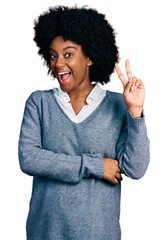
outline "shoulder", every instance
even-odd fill
[[[106,92],[109,96],[109,98],[114,99],[118,99],[118,100],[123,98],[123,94],[118,92],[114,92],[107,90],[106,91]]]
[[[106,92],[108,100],[108,104],[112,106],[117,106],[121,108],[126,108],[126,104],[124,98],[123,99],[123,94],[116,92],[112,92],[108,90]]]
[[[107,90],[106,93],[106,101],[105,108],[106,112],[112,116],[113,118],[120,119],[120,121],[124,121],[126,119],[127,111],[127,107],[125,101],[123,97],[123,94],[116,92],[112,92]]]
[[[51,90],[37,90],[31,93],[27,99],[26,103],[27,102],[33,102],[38,105],[42,100],[48,98],[48,97],[52,92],[54,90],[49,89]]]
[[[53,90],[37,90],[33,92],[32,92],[27,99],[25,105],[25,114],[29,113],[34,114],[32,113],[36,114],[37,113],[41,115],[42,113],[42,109],[45,108],[50,101],[49,99],[49,95],[51,95]]]

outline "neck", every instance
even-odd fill
[[[91,83],[90,82],[86,85],[85,83],[85,85],[81,85],[76,89],[74,91],[68,92],[69,98],[70,96],[71,101],[74,100],[78,100],[80,99],[86,101],[86,99],[90,92],[92,91],[93,87]]]

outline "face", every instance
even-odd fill
[[[50,47],[50,62],[51,68],[54,74],[58,80],[60,85],[61,89],[65,92],[71,93],[79,90],[83,90],[85,88],[90,86],[91,85],[89,77],[89,68],[92,64],[92,61],[84,53],[81,46],[71,41],[64,41],[62,37],[58,35],[51,43],[49,49]]]

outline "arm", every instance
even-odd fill
[[[74,183],[79,182],[82,178],[87,177],[93,176],[97,178],[102,178],[104,169],[102,155],[98,153],[99,154],[89,154],[85,153],[80,156],[63,154],[64,153],[57,153],[43,149],[42,144],[42,133],[41,124],[38,104],[37,103],[37,97],[34,97],[38,94],[32,94],[28,99],[26,103],[21,129],[19,141],[19,158],[21,170],[25,173],[34,176],[42,176],[61,181],[65,182]]]
[[[117,158],[119,162],[119,166],[124,173],[128,176],[132,178],[139,179],[144,175],[148,165],[149,161],[149,140],[147,136],[147,132],[145,124],[145,120],[143,114],[143,108],[145,96],[145,88],[143,82],[135,77],[133,77],[132,72],[130,66],[129,59],[126,62],[126,71],[128,79],[127,81],[125,77],[121,71],[118,65],[116,65],[116,69],[118,76],[122,83],[124,88],[123,95],[128,110],[127,115],[127,119],[125,125],[118,142],[117,149]]]
[[[127,116],[127,120],[122,132],[121,133],[117,146],[117,159],[119,162],[119,166],[122,172],[129,177],[130,177],[134,179],[138,179],[142,177],[145,173],[148,166],[150,157],[149,150],[149,140],[147,136],[147,131],[146,129],[144,116],[141,117],[143,118],[133,118],[131,114],[128,111]]]

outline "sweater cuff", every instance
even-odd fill
[[[104,171],[104,166],[102,154],[98,153],[99,154],[82,154],[82,157],[84,169],[84,177],[90,177],[91,175],[97,178],[101,179],[103,177]]]
[[[129,131],[130,129],[134,130],[133,129],[137,132],[141,133],[141,130],[143,133],[144,129],[146,129],[145,120],[144,112],[143,110],[142,117],[140,118],[134,118],[132,117],[132,113],[128,111],[127,116],[127,124]]]

